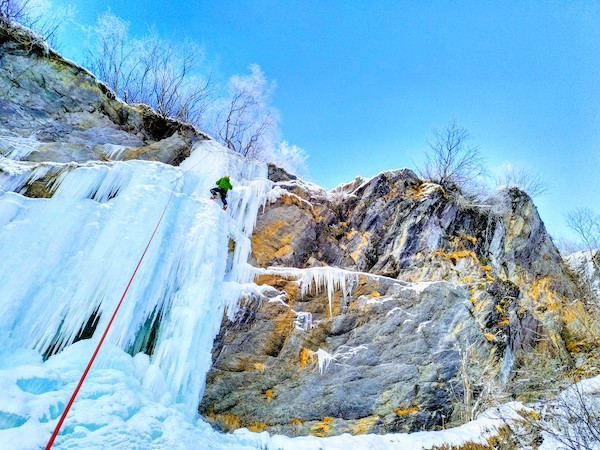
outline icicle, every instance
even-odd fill
[[[294,323],[295,328],[301,331],[307,332],[312,328],[313,324],[312,317],[312,313],[308,312],[299,312],[293,311],[296,316]]]
[[[61,165],[51,199],[30,199],[11,192],[0,196],[0,254],[7,270],[0,272],[4,300],[0,302],[0,347],[5,348],[35,348],[41,352],[56,351],[80,338],[85,328],[88,333],[104,329],[168,200],[172,196],[170,205],[104,344],[128,350],[146,341],[150,328],[156,328],[154,347],[141,383],[161,401],[182,403],[190,419],[195,417],[198,398],[202,395],[204,376],[212,364],[210,348],[219,329],[225,305],[233,310],[244,287],[237,282],[252,280],[255,272],[246,262],[250,253],[250,235],[259,209],[271,185],[266,179],[267,165],[247,161],[211,141],[201,141],[179,168],[155,162],[136,161]],[[4,159],[0,159],[3,188],[20,189],[27,181],[43,177],[45,169]],[[223,174],[229,174],[234,182],[230,209],[225,213],[209,197],[209,190]],[[98,368],[111,362],[100,358]]]
[[[56,170],[56,166],[52,167],[51,165],[42,163],[40,164],[25,163],[14,161],[4,157],[0,157],[0,194],[7,192],[20,192],[25,185],[35,181],[43,177],[51,170]]]
[[[0,136],[0,142],[2,143],[2,147],[8,147],[9,151],[6,156],[8,159],[17,160],[21,160],[37,150],[43,143],[35,139],[35,135],[29,137],[25,137],[17,135],[13,136]]]
[[[334,317],[332,307],[334,292],[338,290],[342,290],[342,297],[344,302],[358,280],[358,273],[352,272],[337,268],[331,267],[318,267],[316,268],[305,269],[300,280],[301,284],[301,294],[304,295],[310,293],[314,285],[314,293],[317,295],[326,289],[328,297],[330,317]]]
[[[330,364],[334,359],[333,356],[324,350],[320,348],[314,353],[318,358],[318,363],[320,374],[323,375],[325,370],[327,369]]]
[[[329,306],[330,317],[333,317],[332,307],[334,294],[337,291],[342,291],[342,301],[346,300],[358,282],[358,277],[360,273],[345,270],[333,267],[318,267],[303,269],[271,267],[267,269],[257,272],[277,275],[292,278],[297,280],[300,286],[300,292],[302,296],[306,296],[312,292],[316,295],[320,294],[323,290],[327,291]]]
[[[342,345],[335,351],[333,355],[324,350],[320,348],[314,353],[318,358],[318,362],[320,374],[323,375],[325,371],[329,366],[333,362],[339,363],[339,361],[346,361],[352,358],[359,352],[368,348],[364,345],[362,345],[355,347],[351,347]]]

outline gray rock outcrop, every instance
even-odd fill
[[[575,371],[592,374],[594,369],[588,358],[598,336],[596,315],[589,311],[577,285],[549,237],[530,197],[516,189],[503,189],[477,204],[456,192],[448,192],[440,186],[419,179],[410,169],[386,172],[368,180],[360,179],[329,192],[298,179],[276,176],[279,198],[260,213],[252,240],[252,263],[266,270],[255,281],[274,290],[264,298],[247,298],[235,322],[225,320],[214,349],[214,364],[199,411],[216,426],[228,431],[243,426],[277,433],[322,436],[344,433],[381,433],[430,429],[467,420],[482,408],[501,398],[531,398],[546,389],[538,373]],[[331,270],[329,282],[338,286],[331,304],[328,294],[315,292],[320,271]],[[343,282],[334,280],[335,267],[343,268],[348,275]]]
[[[190,126],[162,117],[144,105],[129,105],[116,98],[113,92],[86,70],[65,59],[39,41],[26,30],[1,23],[0,28],[0,154],[15,160],[39,162],[84,162],[92,160],[129,159],[150,159],[172,164],[177,164],[189,155],[193,141],[208,138]]]

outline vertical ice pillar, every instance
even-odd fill
[[[6,270],[0,271],[0,284],[3,288],[0,304],[0,345],[44,351],[51,347],[57,350],[75,340],[92,317],[99,321],[92,339],[99,339],[169,199],[169,206],[104,344],[132,351],[141,333],[147,333],[149,320],[156,324],[154,347],[142,382],[163,404],[179,403],[191,417],[195,416],[206,373],[210,367],[212,345],[222,319],[224,305],[237,300],[235,286],[242,277],[250,250],[249,237],[269,186],[266,165],[246,160],[211,141],[201,141],[180,168],[154,162],[134,161],[61,166],[53,198],[31,199],[18,194],[23,184],[46,169],[32,170],[29,164],[11,162],[2,179],[4,191],[0,192],[0,257]],[[209,200],[209,190],[217,179],[228,173],[234,182],[234,190],[230,195],[230,209],[224,213],[219,204]],[[236,243],[230,255],[230,239]],[[104,364],[101,356],[94,367]]]

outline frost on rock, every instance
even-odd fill
[[[302,331],[307,332],[313,327],[313,320],[312,313],[308,312],[297,312],[293,310],[296,316],[294,322],[295,329]]]
[[[362,345],[355,347],[351,347],[342,345],[333,353],[335,354],[330,354],[326,351],[320,348],[314,353],[318,359],[318,364],[320,373],[322,376],[332,362],[340,363],[348,360],[355,356],[359,352],[368,348],[364,345]]]
[[[2,135],[0,138],[0,151],[5,154],[5,157],[12,160],[20,160],[27,157],[31,153],[35,152],[43,143],[35,139],[35,134],[31,137],[25,137],[17,135],[12,136]]]
[[[9,192],[25,193],[28,185],[42,178],[51,172],[58,173],[67,166],[63,164],[34,163],[14,161],[7,158],[0,157],[0,195]]]

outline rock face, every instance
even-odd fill
[[[534,373],[564,373],[570,369],[586,375],[597,371],[588,358],[595,350],[598,325],[570,271],[555,248],[529,196],[516,189],[502,189],[480,204],[420,179],[408,169],[385,172],[370,180],[360,179],[329,192],[308,183],[271,171],[278,197],[259,216],[253,239],[252,264],[261,268],[255,282],[263,286],[264,294],[247,297],[234,322],[225,319],[214,349],[214,368],[209,374],[200,412],[216,426],[228,431],[240,427],[296,435],[410,431],[429,429],[470,419],[473,414],[503,397],[531,398],[545,389],[545,382]]]
[[[219,429],[232,430],[242,427],[291,435],[389,432],[431,429],[468,420],[480,410],[509,396],[525,399],[542,394],[560,375],[568,371],[578,376],[597,375],[599,333],[597,317],[598,273],[587,256],[571,257],[568,269],[555,248],[529,196],[515,189],[504,189],[478,204],[421,179],[408,169],[387,172],[368,180],[359,178],[330,192],[271,166],[268,174],[275,183],[271,202],[259,216],[252,242],[251,261],[256,268],[256,285],[242,302],[233,322],[225,318],[213,350],[214,367],[208,375],[200,412]],[[0,156],[0,180],[7,191],[5,172],[29,173],[23,193],[36,198],[52,195],[49,187],[67,163],[117,159],[148,159],[177,164],[188,155],[195,140],[208,138],[190,126],[163,118],[146,107],[126,105],[88,72],[41,45],[25,30],[0,26]]]
[[[132,159],[147,159],[177,164],[189,155],[193,141],[207,138],[192,127],[160,116],[144,105],[131,106],[115,98],[114,94],[86,70],[64,59],[60,55],[41,44],[25,30],[4,25],[0,25],[0,154],[16,160],[40,162],[85,162],[91,160]]]

